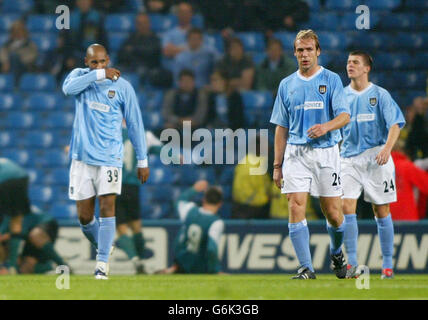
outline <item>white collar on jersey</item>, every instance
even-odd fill
[[[364,89],[360,91],[358,91],[352,88],[350,84],[348,86],[351,92],[357,95],[361,95],[370,89],[373,85],[373,83],[369,82],[369,85]]]
[[[316,77],[317,76],[324,70],[323,66],[320,66],[320,68],[316,73],[309,77],[304,77],[306,76],[301,75],[300,70],[297,71],[297,76],[301,79],[305,81],[309,81]]]

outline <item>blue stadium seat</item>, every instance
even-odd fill
[[[145,92],[146,94],[146,105],[142,106],[145,109],[152,110],[161,110],[163,102],[164,92],[161,90],[153,90],[151,91]]]
[[[428,52],[416,52],[415,55],[412,60],[415,66],[420,66],[426,64],[426,63],[428,60]]]
[[[407,30],[415,28],[416,24],[417,18],[415,14],[405,14],[399,13],[401,14],[393,13],[389,13],[384,16],[384,17],[378,24],[379,27],[388,30],[400,30],[407,29]]]
[[[160,219],[165,218],[168,216],[172,216],[173,212],[171,208],[170,204],[147,204],[149,205],[145,205],[142,209],[142,218],[145,219]]]
[[[37,115],[33,113],[29,112],[14,111],[8,113],[6,119],[6,124],[5,124],[7,128],[12,128],[27,129],[35,127],[38,123],[36,119]]]
[[[27,164],[31,163],[31,160],[33,157],[30,151],[21,149],[11,148],[13,149],[1,149],[0,152],[2,157],[8,158],[22,166],[27,166]]]
[[[271,92],[267,91],[245,91],[241,93],[241,94],[243,101],[244,107],[250,109],[258,108],[267,109],[272,107],[273,103],[273,97]]]
[[[22,100],[20,95],[11,93],[0,93],[0,111],[11,110],[15,110],[21,107],[22,105]]]
[[[255,65],[260,65],[265,60],[266,56],[267,56],[265,52],[253,52],[251,56],[252,56],[252,59]]]
[[[143,113],[143,118],[144,124],[148,131],[149,130],[154,130],[161,129],[163,126],[163,119],[162,115],[160,111],[151,111],[153,112]]]
[[[11,148],[15,147],[17,140],[16,133],[13,131],[0,131],[0,148]]]
[[[37,149],[42,148],[48,148],[53,146],[54,142],[54,137],[51,132],[37,131],[27,131],[20,139],[22,145],[27,148],[33,148]]]
[[[45,172],[43,169],[34,168],[34,167],[32,168],[27,168],[27,171],[29,175],[30,179],[30,184],[42,184],[44,180]]]
[[[242,41],[244,48],[245,51],[250,51],[263,52],[265,49],[266,43],[265,45],[265,40],[262,32],[239,32],[235,35]]]
[[[149,14],[151,23],[151,28],[153,32],[158,33],[162,33],[169,30],[170,29],[174,28],[177,24],[178,21],[176,16],[171,14]]]
[[[20,90],[28,92],[35,91],[54,91],[56,88],[56,83],[55,78],[51,75],[47,73],[43,73],[37,74],[26,73],[21,77],[19,86]]]
[[[34,110],[57,110],[62,108],[64,104],[64,97],[62,93],[34,93],[29,95],[24,104],[26,108]]]
[[[153,168],[150,173],[150,178],[147,182],[148,185],[157,185],[155,184],[161,185],[163,184],[168,185],[174,182],[174,177],[172,173],[171,168],[167,167],[161,167],[157,168]]]
[[[316,30],[327,30],[325,31],[335,30],[339,27],[341,22],[341,18],[337,13],[333,12],[325,12],[327,13],[319,12],[312,12],[308,21],[302,24],[302,28],[304,28]]]
[[[18,20],[21,17],[17,14],[0,14],[0,32],[7,32],[14,21]],[[0,11],[1,13],[1,9]]]
[[[133,87],[135,91],[139,91],[138,90],[140,86],[140,78],[138,74],[137,73],[133,73],[127,72],[129,73],[122,73],[121,76],[122,77],[129,82],[130,82]]]
[[[204,27],[204,18],[202,14],[197,13],[192,16],[192,18],[191,23],[193,27],[201,29],[205,28]]]
[[[38,185],[30,185],[29,190],[29,197],[32,203],[34,201],[43,202],[49,202],[53,200],[53,192],[52,188],[48,186]]]
[[[355,11],[355,9],[360,3],[360,1],[356,0],[327,0],[325,5],[326,9],[331,10],[343,10],[343,11],[351,9],[351,10]]]
[[[231,217],[231,203],[229,201],[225,201],[220,209],[219,208],[218,215],[223,219],[230,219]]]
[[[74,119],[74,113],[72,112],[67,112],[59,111],[57,112],[50,112],[47,117],[42,121],[42,125],[45,127],[50,128],[62,128],[71,129]]]
[[[5,31],[4,33],[0,32],[0,46],[3,46],[6,42],[8,39],[8,35]]]
[[[76,219],[77,217],[77,211],[76,206],[74,203],[66,202],[55,202],[51,207],[49,211],[50,214],[55,218],[59,220]]]
[[[320,1],[318,0],[305,0],[305,1],[308,5],[310,9],[310,11],[318,11],[320,8]]]
[[[220,33],[204,33],[204,44],[205,46],[214,50],[219,53],[224,53],[224,42],[222,37]]]
[[[231,185],[233,181],[235,166],[236,165],[225,165],[223,166],[222,167],[222,171],[220,175],[219,180],[218,182],[222,185]]]
[[[34,4],[34,0],[14,0],[10,1],[3,1],[2,8],[1,12],[10,13],[24,13],[29,11],[33,8]]]
[[[13,75],[11,74],[0,74],[0,91],[7,92],[9,92],[13,91],[14,87],[14,83],[15,79]]]
[[[405,4],[407,8],[412,9],[428,9],[428,3],[427,1],[419,0],[406,0]]]
[[[58,185],[63,185],[65,186],[69,184],[69,169],[67,168],[54,168],[56,169],[52,169],[46,176],[45,179],[45,183],[51,185],[49,184]]]
[[[285,32],[275,32],[273,37],[281,41],[282,45],[285,50],[294,50],[294,43],[295,37],[296,35],[292,32],[287,32],[283,31]]]
[[[68,166],[69,161],[68,160],[68,155],[61,149],[46,149],[42,154],[40,160],[40,164],[41,164],[45,167],[64,167]]]
[[[56,15],[42,14],[33,14],[28,17],[27,22],[27,28],[30,33],[37,32],[57,32],[58,30],[56,27],[56,21],[57,17]]]
[[[57,46],[57,34],[53,33],[32,33],[31,36],[32,41],[35,43],[39,51],[44,52],[50,51],[56,48]]]
[[[371,1],[369,5],[369,8],[372,10],[384,10],[389,9],[387,10],[393,9],[397,7],[401,4],[401,0],[378,0],[374,1]]]
[[[193,185],[196,181],[201,180],[206,180],[210,182],[211,184],[215,182],[215,174],[213,168],[214,167],[206,167],[208,168],[199,167],[195,165],[185,165],[180,168],[180,177],[178,183],[182,185],[188,186]]]
[[[221,185],[221,190],[222,188],[224,200],[228,201],[232,199],[232,184],[228,184],[226,185]]]
[[[105,22],[104,27],[105,25],[105,30],[108,30],[114,32],[129,32],[135,30],[135,15],[133,14],[127,14],[122,13],[118,14],[110,14],[106,16]]]
[[[348,44],[348,40],[344,33],[338,32],[319,32],[318,35],[320,43],[322,49],[344,49],[346,48]]]
[[[398,82],[397,80],[397,85],[403,85],[399,82],[404,80],[404,87],[421,90],[425,88],[426,86],[426,76],[425,72],[421,71],[423,72],[406,72],[401,75],[402,76]]]
[[[107,36],[108,38],[109,45],[109,49],[112,51],[118,51],[121,47],[122,44],[129,36],[130,35],[126,32],[108,32]]]

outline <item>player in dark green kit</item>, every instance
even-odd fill
[[[167,269],[158,273],[220,273],[220,263],[218,257],[218,247],[220,239],[224,229],[224,223],[217,214],[218,211],[222,205],[222,192],[218,187],[209,186],[207,181],[202,180],[195,183],[193,187],[182,193],[176,204],[176,208],[183,225],[177,238],[175,244],[175,254],[174,265]],[[191,200],[196,194],[204,192],[202,207],[199,207]]]
[[[127,129],[123,128],[122,133],[124,144],[124,153],[122,175],[122,194],[116,198],[116,220],[118,237],[116,241],[116,246],[124,251],[133,263],[137,273],[144,273],[144,267],[143,262],[145,242],[142,231],[142,221],[140,213],[139,189],[141,184],[136,175],[137,166],[135,152],[128,136]],[[150,131],[146,131],[147,150],[149,154],[160,154],[160,149],[162,144]],[[127,235],[130,228],[132,236]]]
[[[33,212],[25,215],[22,221],[22,228],[20,236],[25,242],[22,253],[17,260],[17,270],[20,273],[43,273],[52,270],[52,261],[57,265],[64,265],[66,264],[59,254],[55,251],[54,246],[58,233],[58,225],[55,219],[48,214],[40,212]],[[10,217],[5,217],[0,225],[0,234],[2,249],[10,247]]]
[[[28,195],[28,190],[29,176],[26,170],[11,160],[4,158],[0,158],[0,221],[6,219],[8,220],[8,226],[10,231],[9,250],[8,258],[6,262],[7,267],[10,273],[16,273],[17,269],[17,260],[21,246],[23,240],[21,236],[23,219],[25,215],[30,212],[30,203]]]

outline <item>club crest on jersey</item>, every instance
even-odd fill
[[[115,95],[115,91],[113,90],[109,90],[108,92],[108,96],[109,98],[113,98]]]
[[[377,98],[375,97],[371,98],[370,97],[369,101],[372,106],[375,106],[377,102]]]
[[[319,87],[319,91],[322,95],[323,94],[326,92],[326,85],[320,85]]]

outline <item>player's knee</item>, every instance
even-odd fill
[[[389,205],[390,204],[386,204],[382,205],[373,205],[373,209],[374,213],[377,218],[384,218],[388,216],[390,210]]]
[[[93,213],[83,211],[79,213],[79,220],[80,224],[85,225],[89,224],[93,219]]]
[[[42,244],[44,236],[44,231],[39,228],[35,228],[29,233],[28,237],[29,241],[36,247],[38,248],[42,246]]]

